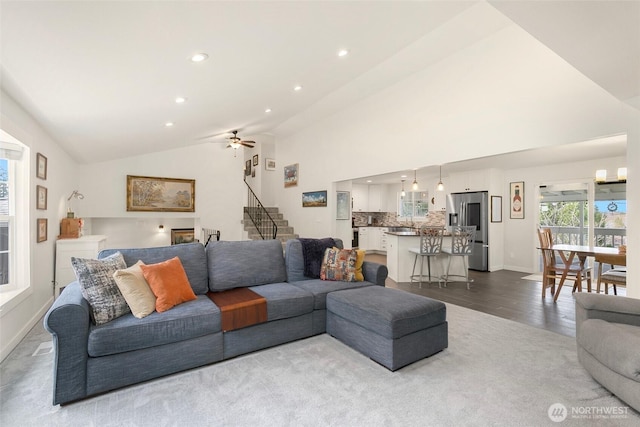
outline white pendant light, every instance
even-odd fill
[[[413,191],[417,191],[418,189],[417,175],[417,171],[415,169],[414,172],[414,180],[412,186]]]
[[[442,191],[444,190],[444,186],[442,180],[441,169],[442,169],[440,165],[440,171],[439,180],[437,185],[437,189],[438,191]]]
[[[404,184],[405,180],[401,180],[401,197],[405,197],[406,195],[405,189],[404,188]]]

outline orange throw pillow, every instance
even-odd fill
[[[181,262],[177,256],[169,260],[155,264],[145,265],[140,265],[140,268],[153,293],[156,297],[156,312],[164,312],[179,304],[196,299]]]

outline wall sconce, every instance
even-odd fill
[[[626,182],[627,178],[627,168],[625,167],[621,168],[618,168],[617,173],[617,175],[618,181],[622,181]]]
[[[437,191],[442,191],[444,190],[444,186],[441,177],[441,165],[440,167],[439,180],[437,184]]]
[[[414,170],[414,180],[412,186],[413,191],[417,191],[418,189],[417,174],[417,170]]]
[[[165,232],[164,225],[162,225],[162,224],[158,226],[158,231],[161,232]]]
[[[607,182],[606,181],[607,175],[607,171],[604,169],[600,170],[597,170],[596,172],[595,181],[599,183]]]

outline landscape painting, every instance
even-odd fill
[[[168,178],[137,176],[127,175],[127,211],[179,212],[195,212],[195,180],[187,179]]]
[[[306,192],[302,194],[302,207],[327,207],[327,190],[322,191]]]

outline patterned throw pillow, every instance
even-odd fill
[[[349,282],[356,281],[356,273],[357,251],[353,249],[326,248],[321,268],[320,278],[323,280],[338,281],[347,281]]]
[[[81,291],[83,296],[89,303],[93,320],[96,325],[101,325],[130,312],[129,306],[117,286],[113,276],[116,271],[127,267],[123,257],[119,251],[108,257],[101,259],[87,259],[72,257],[71,260],[72,265],[81,287]]]

